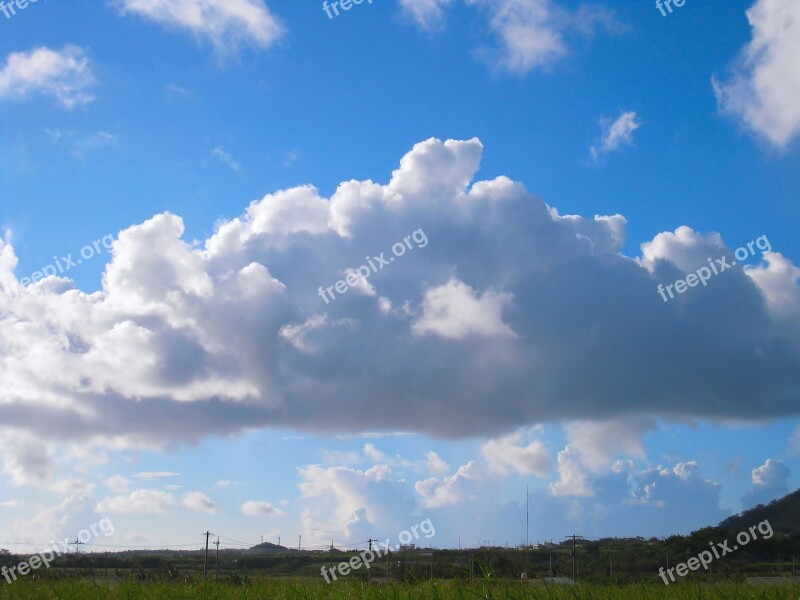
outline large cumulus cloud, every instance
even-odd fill
[[[323,198],[312,185],[279,191],[251,204],[242,216],[220,224],[212,236],[198,245],[185,242],[182,218],[165,213],[120,232],[99,293],[85,294],[66,279],[50,278],[21,289],[12,246],[0,246],[0,423],[6,428],[68,440],[81,438],[156,446],[271,425],[323,431],[404,430],[448,437],[503,434],[527,423],[566,419],[606,419],[621,415],[756,419],[797,413],[799,384],[797,268],[779,253],[768,253],[762,265],[730,270],[665,305],[654,288],[658,282],[669,283],[729,251],[718,235],[702,235],[687,228],[655,237],[636,258],[622,255],[626,220],[621,216],[563,216],[507,177],[475,182],[483,149],[479,141],[428,140],[413,147],[385,185],[369,181],[343,181],[331,198]],[[429,240],[327,305],[316,291],[336,280],[420,228]]]

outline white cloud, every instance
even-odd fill
[[[140,489],[129,494],[106,498],[97,503],[97,508],[100,513],[121,513],[125,514],[134,513],[145,514],[164,513],[175,508],[176,504],[174,499],[170,493],[158,490]]]
[[[285,512],[266,501],[254,501],[250,500],[243,503],[241,507],[242,514],[254,517],[279,517],[285,515]]]
[[[635,111],[623,112],[614,122],[605,118],[601,119],[600,124],[603,130],[602,138],[599,147],[592,146],[590,150],[593,158],[597,159],[602,155],[608,154],[618,149],[624,145],[633,145],[633,133],[642,125]]]
[[[583,465],[591,471],[596,473],[613,467],[618,456],[643,458],[646,454],[641,440],[644,433],[655,426],[652,421],[633,418],[623,418],[607,421],[583,421],[566,423],[565,428],[568,444]]]
[[[487,52],[498,66],[512,72],[523,73],[548,67],[569,53],[569,37],[576,35],[590,36],[599,24],[611,30],[619,27],[610,12],[597,5],[584,5],[576,12],[570,12],[551,0],[467,0],[469,4],[485,8],[489,14],[489,27],[499,40],[500,50]]]
[[[562,497],[566,496],[579,497],[593,497],[595,493],[591,486],[588,475],[574,449],[567,445],[564,449],[558,453],[558,466],[559,480],[549,485],[550,492],[553,496]]]
[[[800,5],[794,0],[757,0],[747,12],[747,17],[752,29],[752,38],[736,60],[726,81],[712,80],[721,111],[736,117],[749,129],[779,148],[785,147],[800,134],[800,103],[796,100],[800,94],[800,64],[797,59],[800,54]]]
[[[800,386],[800,312],[792,311],[797,293],[797,267],[779,255],[768,255],[769,268],[731,269],[666,306],[655,289],[730,252],[720,235],[698,233],[685,226],[643,244],[641,258],[623,255],[626,222],[622,216],[564,216],[506,176],[475,181],[483,149],[479,141],[429,140],[414,146],[386,182],[346,181],[327,199],[310,185],[269,193],[196,243],[185,240],[183,219],[167,212],[118,233],[98,291],[87,295],[66,278],[52,278],[21,288],[16,254],[7,241],[0,241],[0,322],[0,421],[5,429],[32,438],[100,447],[157,449],[268,426],[341,435],[365,432],[412,432],[444,437],[501,436],[533,424],[575,418],[604,421],[624,415],[676,418],[766,418],[798,411],[789,391]],[[431,242],[369,278],[375,296],[349,294],[326,306],[316,290],[420,227]],[[53,474],[41,449],[33,447],[44,480]],[[21,481],[21,470],[4,459],[7,477]],[[379,299],[387,298],[395,309],[382,312]]]
[[[766,504],[788,493],[789,489],[788,482],[791,471],[782,461],[769,458],[764,464],[752,469],[752,488],[742,499],[743,508],[747,509],[760,504]]]
[[[486,291],[479,297],[471,287],[460,281],[453,279],[446,284],[427,290],[422,301],[422,314],[412,326],[412,331],[417,335],[433,334],[447,339],[460,340],[470,336],[485,337],[516,337],[513,331],[502,319],[502,310],[514,300],[511,294]]]
[[[165,513],[180,508],[184,508],[193,512],[215,513],[218,509],[211,499],[204,493],[197,491],[187,493],[177,502],[172,494],[173,489],[162,490],[146,489],[139,489],[127,494],[123,494],[116,496],[104,498],[97,503],[97,510],[101,513],[142,514],[156,514]]]
[[[203,512],[211,514],[216,512],[217,508],[213,501],[204,493],[197,491],[189,492],[182,497],[181,505],[190,510],[196,512]]]
[[[521,430],[506,436],[489,440],[482,445],[481,452],[491,471],[504,475],[512,472],[522,475],[535,475],[539,477],[547,477],[549,473],[550,461],[549,454],[545,446],[541,441],[534,439],[525,444],[525,432]]]
[[[448,6],[453,3],[453,0],[400,0],[400,4],[404,11],[415,20],[418,25],[425,29],[435,28],[441,24],[444,9]]]
[[[79,105],[90,103],[94,98],[89,89],[96,83],[91,71],[90,62],[85,50],[75,46],[68,45],[61,50],[55,50],[45,47],[38,47],[26,52],[15,52],[8,55],[5,65],[0,72],[0,99],[21,99],[33,94],[40,94],[54,97],[63,107],[71,109]]]
[[[136,479],[151,480],[175,477],[180,474],[175,472],[161,471],[163,472],[140,472],[136,473],[131,476]]]
[[[479,482],[482,477],[481,465],[476,461],[471,461],[459,467],[457,471],[450,476],[432,477],[416,482],[415,489],[421,497],[422,506],[428,508],[441,508],[458,504],[470,497],[474,485]]]
[[[195,36],[208,40],[213,46],[218,55],[224,56],[236,51],[245,43],[256,47],[267,48],[276,42],[284,33],[284,28],[262,0],[226,0],[222,2],[215,0],[111,0],[124,13],[132,13],[170,27],[175,27],[191,31]]]

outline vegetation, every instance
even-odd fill
[[[358,582],[331,584],[270,580],[245,584],[239,583],[165,583],[149,584],[127,581],[114,585],[96,583],[64,582],[45,583],[28,581],[0,587],[0,600],[68,600],[75,599],[108,600],[173,600],[177,599],[210,600],[246,599],[295,600],[463,600],[471,599],[488,600],[667,600],[722,600],[795,600],[800,592],[800,585],[790,585],[755,587],[731,584],[704,586],[680,585],[667,587],[663,585],[600,586],[596,585],[566,586],[547,586],[530,583],[486,580],[470,584],[463,582],[423,582],[412,584],[368,585]]]

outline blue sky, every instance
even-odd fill
[[[524,488],[531,488],[531,537],[661,535],[690,531],[798,487],[800,326],[798,219],[800,110],[797,103],[800,8],[791,0],[689,1],[663,16],[653,2],[580,3],[564,0],[373,0],[329,18],[320,2],[277,0],[82,0],[32,3],[0,17],[0,228],[0,448],[0,511],[7,526],[0,546],[22,547],[68,536],[107,515],[116,523],[113,539],[94,542],[126,547],[201,543],[198,531],[212,530],[231,546],[268,539],[314,546],[392,536],[427,517],[437,525],[435,546],[524,541]],[[744,262],[662,302],[658,292],[750,242],[755,247]],[[337,288],[335,283],[382,253],[392,261]]]

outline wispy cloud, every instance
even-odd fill
[[[624,145],[629,145],[633,144],[633,133],[641,126],[641,122],[634,111],[625,112],[613,122],[609,119],[603,118],[599,121],[603,132],[599,146],[592,146],[589,150],[596,161],[601,155],[605,155],[615,151]]]
[[[74,158],[80,160],[84,160],[88,154],[96,150],[111,146],[116,146],[119,141],[118,135],[105,131],[99,131],[89,134],[85,134],[75,131],[57,129],[51,130],[45,130],[50,136],[53,142],[66,148],[69,155]]]
[[[217,159],[231,170],[234,172],[239,173],[242,169],[240,164],[236,161],[232,155],[221,146],[218,146],[212,150],[212,156]]]
[[[146,480],[153,480],[157,479],[174,477],[179,475],[179,473],[173,472],[140,472],[131,476],[132,478]]]

